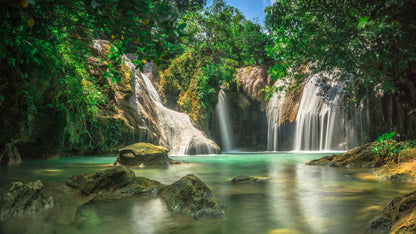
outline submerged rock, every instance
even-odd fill
[[[373,229],[387,233],[416,233],[416,191],[412,192],[412,193],[396,198],[390,202],[378,216],[370,222],[369,227],[371,229]]]
[[[153,180],[143,177],[136,177],[133,181],[133,182],[123,187],[111,192],[112,193],[104,193],[98,194],[102,197],[109,197],[114,198],[114,196],[119,196],[117,197],[126,196],[130,196],[138,194],[154,194],[164,185],[157,181]]]
[[[81,191],[85,195],[90,195],[91,199],[111,199],[138,194],[156,194],[162,198],[166,204],[168,209],[174,214],[180,214],[191,215],[196,219],[213,218],[222,217],[224,212],[211,197],[212,197],[211,191],[199,178],[194,175],[188,175],[170,185],[164,185],[157,181],[142,177],[135,177],[134,172],[123,166],[119,166],[112,169],[86,174],[77,175],[66,180],[66,185]]]
[[[87,195],[102,192],[110,192],[123,187],[127,185],[132,183],[135,179],[135,175],[133,171],[128,169],[123,166],[120,166],[107,170],[100,171],[92,173],[85,174],[75,175],[66,180],[65,182],[67,186],[80,190],[83,193]]]
[[[9,218],[15,216],[26,214],[33,214],[38,212],[42,210],[54,207],[54,199],[50,196],[47,200],[42,193],[43,185],[38,179],[38,181],[32,182],[25,184],[21,182],[13,182],[11,187],[7,193],[3,195],[3,199],[5,202],[1,209],[0,214],[0,220],[4,220]]]
[[[95,198],[105,199],[108,198],[115,198],[125,196],[129,196],[137,194],[147,193],[152,194],[158,191],[161,186],[164,186],[159,182],[143,177],[136,177],[133,171],[123,166],[118,166],[111,169],[85,174],[76,175],[71,177],[65,181],[66,185],[80,191],[85,195],[91,195]]]
[[[170,150],[163,147],[154,145],[149,143],[137,143],[128,146],[119,150],[119,154],[114,164],[116,165],[120,164],[126,166],[168,166],[170,161],[167,154]]]
[[[353,149],[346,152],[345,154],[328,156],[308,162],[307,165],[324,165],[344,167],[353,168],[361,168],[359,167],[367,168],[382,167],[385,163],[384,159],[372,151],[373,147],[371,142],[362,146]]]
[[[166,204],[168,209],[174,214],[185,214],[193,216],[195,219],[216,218],[224,216],[224,212],[212,198],[212,191],[196,176],[191,174],[184,177],[170,185],[162,187],[157,193]]]
[[[260,182],[264,182],[268,180],[268,178],[263,178],[251,176],[244,175],[240,175],[233,178],[232,178],[231,182],[234,183],[243,183]]]

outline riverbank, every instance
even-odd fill
[[[354,168],[373,168],[368,171],[373,174],[378,180],[399,183],[416,183],[416,148],[408,148],[400,151],[393,157],[384,157],[373,152],[374,146],[373,142],[368,144],[352,149],[344,154],[327,156],[308,162],[307,165],[313,165],[339,167]],[[415,217],[416,209],[416,191],[400,197],[397,197],[387,204],[383,211],[373,220],[369,223],[369,228],[380,231],[384,233],[416,233],[416,221]]]

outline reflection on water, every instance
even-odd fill
[[[200,177],[213,191],[214,197],[222,204],[226,206],[225,216],[221,219],[196,221],[187,216],[171,216],[161,200],[157,197],[139,196],[116,201],[100,201],[89,203],[79,208],[76,214],[76,218],[71,224],[63,226],[50,219],[43,219],[39,216],[35,220],[38,226],[47,227],[47,232],[64,233],[69,231],[73,233],[133,233],[335,233],[370,233],[366,228],[369,221],[394,197],[416,190],[416,186],[409,184],[395,184],[377,181],[363,169],[348,169],[312,166],[306,166],[304,162],[326,155],[317,153],[291,153],[255,154],[240,153],[217,156],[191,156],[173,157],[177,160],[193,163],[172,166],[167,169],[134,169],[136,176],[143,176],[169,184],[192,172]],[[0,172],[0,190],[4,191],[8,188],[10,181],[20,180],[29,181],[40,179],[46,182],[60,181],[72,175],[106,169],[116,158],[115,157],[78,157],[26,162],[20,165],[4,168]],[[241,174],[269,178],[268,182],[248,184],[232,184],[229,179]],[[18,221],[0,224],[0,233],[17,233],[22,231],[15,225]],[[22,219],[21,225],[28,225],[28,219]]]
[[[141,233],[158,233],[160,232],[159,228],[163,227],[163,225],[169,217],[170,215],[163,203],[159,198],[155,198],[148,201],[144,204],[140,204],[136,203],[132,208],[131,215],[131,232],[136,232],[137,230],[141,230]]]

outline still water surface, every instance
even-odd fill
[[[170,184],[191,172],[202,179],[213,191],[214,198],[226,207],[225,216],[219,219],[196,221],[187,216],[171,216],[161,200],[155,197],[141,196],[115,201],[90,202],[78,209],[75,221],[69,225],[63,225],[47,220],[37,221],[38,225],[45,225],[46,229],[24,229],[29,233],[35,230],[43,230],[54,233],[217,233],[338,233],[370,233],[366,228],[370,220],[394,197],[416,190],[416,185],[379,182],[367,173],[368,169],[348,169],[304,165],[307,161],[327,155],[330,153],[295,153],[239,153],[210,156],[172,156],[175,160],[192,162],[188,164],[174,165],[167,169],[134,169],[136,176],[141,176],[160,181],[165,184]],[[0,187],[2,192],[9,187],[8,182],[17,180],[32,181],[38,179],[47,182],[58,182],[76,174],[107,169],[115,160],[115,156],[74,157],[24,162],[23,164],[0,169]],[[269,178],[266,183],[240,184],[230,184],[230,178],[240,175],[247,175]],[[0,224],[1,231],[6,233],[21,232],[22,228],[15,228],[7,224]]]

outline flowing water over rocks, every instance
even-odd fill
[[[283,93],[275,93],[268,104],[268,121],[269,125],[268,138],[268,149],[276,151],[279,150],[294,150],[298,151],[303,150],[309,151],[314,150],[344,150],[353,148],[363,143],[364,134],[369,121],[368,111],[364,102],[351,109],[345,108],[346,100],[343,83],[334,81],[332,74],[321,72],[310,76],[305,83],[300,95],[301,99],[293,101],[294,99]],[[293,118],[283,115],[289,111],[282,111],[287,104],[287,102],[293,102],[291,105],[296,118],[293,122]],[[289,138],[292,143],[291,147],[287,142]],[[319,85],[320,81],[324,81],[322,85]]]
[[[229,108],[228,107],[228,103],[227,96],[224,90],[220,90],[219,94],[218,95],[218,103],[215,110],[219,127],[219,128],[221,135],[221,141],[222,151],[226,151],[224,152],[231,151],[233,148],[233,132],[232,132],[230,120],[228,112]]]
[[[153,126],[156,126],[160,133],[160,144],[170,150],[169,153],[173,155],[196,154],[212,154],[219,153],[220,151],[219,147],[211,140],[206,137],[203,132],[197,129],[193,124],[190,117],[187,115],[167,108],[163,105],[162,100],[148,76],[136,69],[134,65],[129,58],[133,58],[132,54],[127,56],[123,56],[124,61],[130,68],[134,75],[134,93],[131,100],[132,105],[140,115],[138,116],[147,116]]]
[[[160,97],[149,78],[138,70],[135,70],[135,66],[126,58],[125,60],[134,73],[134,84],[136,104],[138,101],[137,107],[142,106],[140,102],[144,93],[143,90],[146,90],[147,95],[152,99],[152,103],[146,103],[152,105],[155,109],[156,118],[153,118],[160,130],[161,136],[161,145],[162,145],[170,149],[170,154],[176,155],[191,154],[210,154],[219,153],[219,148],[213,141],[205,137],[201,131],[195,128],[189,116],[185,114],[168,109],[163,105]],[[136,110],[140,112],[140,107]]]

